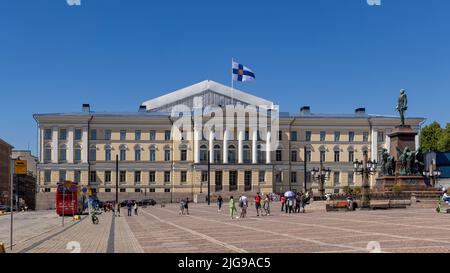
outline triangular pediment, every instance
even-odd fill
[[[251,105],[260,106],[265,105],[263,106],[273,107],[273,102],[260,98],[250,94],[224,85],[216,82],[207,80],[179,90],[170,93],[151,100],[146,101],[142,105],[146,106],[147,111],[154,112],[170,112],[173,106],[181,104],[185,105],[189,107],[193,107],[194,98],[198,97],[202,97],[203,101],[203,107],[212,105],[215,106],[223,106],[232,104],[232,100],[236,104]]]

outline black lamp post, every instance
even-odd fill
[[[331,169],[329,168],[324,168],[322,159],[320,162],[320,168],[313,168],[311,172],[311,176],[314,181],[318,181],[319,187],[319,191],[321,198],[323,198],[325,193],[325,181],[329,180],[330,179]]]
[[[432,184],[433,188],[436,187],[436,182],[439,178],[441,175],[441,171],[439,169],[435,169],[431,168],[430,170],[425,170],[423,173],[423,175],[427,178],[432,180]]]
[[[376,160],[369,160],[368,157],[367,151],[364,151],[363,161],[358,161],[357,159],[354,163],[354,169],[355,173],[363,175],[362,176],[362,187],[361,208],[366,209],[370,208],[370,193],[369,176],[375,174],[377,171],[377,164],[378,164]]]

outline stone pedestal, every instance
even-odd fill
[[[397,148],[399,148],[402,152],[407,146],[411,151],[417,150],[415,139],[415,138],[418,133],[419,132],[414,131],[410,126],[398,126],[388,135],[390,138],[390,153],[395,159],[398,163],[398,153]],[[396,169],[399,170],[399,168]]]

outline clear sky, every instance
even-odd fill
[[[230,85],[231,57],[254,70],[257,78],[257,83],[236,84],[236,88],[273,101],[280,105],[281,111],[297,112],[302,105],[310,105],[313,112],[330,113],[352,113],[356,107],[366,107],[370,114],[396,115],[395,107],[400,88],[407,89],[409,100],[408,116],[418,116],[444,123],[450,120],[450,0],[383,0],[380,7],[369,6],[365,0],[177,0],[81,0],[81,6],[69,6],[65,0],[0,0],[0,136],[18,149],[30,148],[36,152],[36,125],[31,114],[80,111],[82,103],[90,103],[94,111],[137,111],[139,105],[144,101],[206,79]]]

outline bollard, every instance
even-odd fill
[[[6,253],[6,252],[5,248],[4,243],[0,242],[0,253]]]

